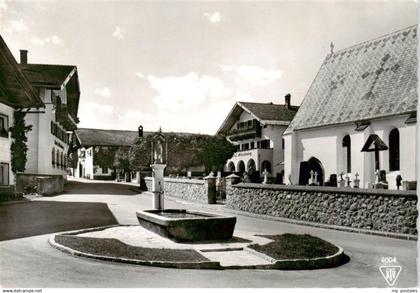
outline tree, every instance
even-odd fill
[[[99,167],[113,169],[115,164],[115,159],[118,148],[116,147],[104,147],[100,146],[94,148],[93,164],[96,166],[101,166]]]
[[[16,174],[18,172],[24,172],[26,167],[27,157],[27,149],[28,151],[27,143],[27,139],[26,134],[32,129],[32,125],[26,126],[24,118],[27,113],[20,111],[22,110],[18,110],[14,112],[14,125],[8,129],[11,133],[12,142],[11,147],[11,164],[12,172]]]
[[[129,172],[131,171],[130,156],[130,147],[118,147],[120,148],[116,149],[113,166],[118,170],[125,172],[123,173]]]
[[[229,142],[223,136],[214,136],[199,134],[192,134],[172,133],[164,133],[166,139],[168,148],[167,169],[168,173],[176,173],[184,171],[189,167],[204,166],[207,171],[214,170],[212,171],[220,170],[226,161],[232,156],[236,149],[234,145]],[[143,170],[148,169],[151,162],[152,149],[151,148],[154,136],[153,134],[138,139],[135,144],[131,147],[130,158],[132,169],[139,170]]]

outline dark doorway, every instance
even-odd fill
[[[317,177],[320,187],[324,185],[324,173],[322,165],[320,161],[314,157],[312,157],[308,160],[308,164],[309,172],[312,171],[317,172],[318,176]]]
[[[265,172],[263,171],[267,170],[267,172],[271,173],[272,171],[271,167],[271,163],[268,161],[263,161],[261,167],[261,172]]]
[[[235,172],[235,166],[233,162],[229,162],[228,167],[228,172],[233,172],[231,173]]]
[[[82,173],[83,169],[82,171],[83,168],[81,163],[79,163],[79,178],[83,178],[83,171]]]
[[[299,185],[307,185],[309,184],[310,174],[311,171],[316,172],[318,173],[317,179],[319,183],[320,187],[324,185],[324,173],[323,168],[321,162],[317,159],[313,157],[311,157],[308,161],[304,161],[300,163],[299,178]]]
[[[238,173],[240,173],[242,175],[245,171],[245,165],[243,161],[242,160],[238,162],[238,166],[237,170],[238,168]]]

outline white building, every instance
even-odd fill
[[[14,124],[14,111],[21,110],[25,112],[32,107],[43,107],[43,103],[38,97],[36,92],[25,77],[20,71],[17,63],[2,37],[0,35],[0,194],[2,187],[8,187],[15,184],[15,179],[12,171],[11,156],[11,149],[12,139],[9,130]]]
[[[27,134],[28,140],[28,159],[25,173],[36,174],[61,175],[66,179],[67,173],[67,158],[72,131],[77,127],[78,120],[77,116],[80,96],[80,90],[77,70],[76,66],[70,65],[28,64],[27,54],[27,50],[21,50],[21,61],[19,67],[22,72],[30,82],[36,89],[40,98],[45,105],[45,109],[40,112],[33,111],[33,113],[26,115],[25,119],[26,125],[32,125],[32,130]]]
[[[361,187],[368,187],[375,182],[375,170],[384,170],[390,189],[397,189],[396,179],[399,174],[404,181],[415,181],[416,171],[415,163],[416,159],[417,61],[416,57],[417,43],[417,28],[413,26],[330,54],[323,61],[319,71],[307,93],[299,110],[284,135],[285,145],[285,177],[288,184],[308,184],[309,170],[317,171],[319,184],[322,185],[329,180],[331,174],[336,174],[340,178],[341,173],[350,177],[353,182],[357,172]]]
[[[272,177],[276,177],[278,182],[282,181],[284,166],[284,143],[282,139],[282,135],[290,123],[299,107],[290,105],[290,95],[287,95],[285,104],[239,102],[236,103],[217,132],[217,134],[226,136],[229,141],[236,145],[238,150],[234,154],[232,158],[228,160],[225,166],[225,172],[235,172],[240,174],[246,171],[249,173],[256,171],[258,177],[266,169]]]
[[[80,128],[75,131],[75,144],[74,148],[77,148],[78,163],[74,171],[74,175],[76,178],[99,179],[107,180],[116,179],[112,173],[116,171],[112,167],[112,162],[101,166],[96,162],[98,161],[97,157],[101,151],[106,151],[104,152],[115,150],[122,147],[131,147],[139,136],[142,129],[137,130],[139,131],[117,130],[91,129],[87,128]]]

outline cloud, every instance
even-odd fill
[[[94,90],[94,93],[99,96],[105,97],[109,97],[111,94],[111,92],[109,88],[105,87],[103,88],[98,88]]]
[[[80,127],[106,128],[111,129],[115,128],[115,117],[114,108],[112,105],[100,104],[93,102],[88,101],[80,104],[79,113],[80,120],[81,122]]]
[[[45,42],[44,40],[38,37],[32,37],[31,39],[31,43],[38,46],[44,46]]]
[[[116,26],[116,27],[112,34],[115,38],[120,39],[124,39],[126,31],[126,30],[120,27],[121,26]]]
[[[84,108],[88,109],[90,112],[91,113],[107,114],[111,114],[114,113],[114,108],[112,105],[100,104],[93,102],[87,102],[85,103],[84,104]]]
[[[206,11],[203,15],[212,23],[217,23],[221,22],[222,18],[222,17],[221,13],[220,13],[216,11],[216,12],[211,13],[207,12]]]
[[[38,46],[43,46],[46,44],[52,44],[57,46],[61,46],[63,44],[63,40],[59,37],[56,35],[51,35],[53,36],[48,36],[44,38],[34,37],[31,38],[31,43]]]
[[[127,129],[127,130],[131,129],[135,130],[140,125],[150,125],[152,120],[153,120],[154,115],[150,113],[146,113],[139,111],[135,111],[131,109],[130,109],[123,115],[119,115],[118,120],[119,118],[119,125],[120,129]]]
[[[230,65],[219,65],[222,70],[226,72],[233,72],[251,86],[266,86],[282,78],[283,71],[279,69],[265,69],[261,67],[256,66],[242,65],[238,66]]]
[[[6,29],[7,32],[11,34],[12,34],[15,32],[19,33],[28,31],[28,27],[22,18],[18,20],[12,20],[10,24]]]
[[[205,102],[210,99],[222,99],[231,95],[234,92],[229,88],[225,86],[224,82],[217,78],[205,75],[199,76],[196,72],[191,72],[183,76],[163,77],[163,78],[150,75],[145,78],[150,84],[151,88],[155,89],[160,94],[154,98],[153,101],[161,110],[178,111],[193,108],[204,103]]]
[[[7,7],[7,2],[4,0],[0,0],[0,11],[7,11],[8,5]]]

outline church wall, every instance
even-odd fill
[[[342,141],[345,135],[350,135],[351,143],[351,173],[348,174],[353,182],[356,171],[359,175],[360,183],[360,187],[367,188],[369,183],[375,182],[375,165],[374,152],[360,152],[366,141],[371,134],[376,134],[389,146],[389,133],[394,128],[398,128],[400,133],[400,170],[389,172],[389,151],[380,151],[380,168],[387,171],[387,179],[390,189],[397,189],[395,177],[400,174],[404,180],[415,181],[416,129],[415,123],[410,125],[404,124],[409,115],[400,116],[372,121],[370,126],[363,131],[355,132],[355,124],[340,125],[296,131],[285,136],[286,157],[285,160],[285,180],[290,183],[288,177],[291,173],[291,183],[297,184],[299,176],[299,166],[301,161],[306,161],[312,157],[316,157],[322,164],[326,181],[331,173],[339,175],[342,171],[346,175],[345,150],[342,146]]]

